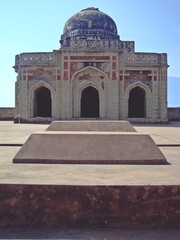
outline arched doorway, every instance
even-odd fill
[[[84,118],[99,118],[99,92],[93,87],[90,86],[86,88],[82,91],[81,98],[81,117]]]
[[[136,87],[132,89],[129,94],[129,106],[128,117],[131,118],[144,118],[145,116],[145,91],[140,87]]]
[[[45,87],[41,87],[36,90],[35,89],[34,96],[34,117],[51,117],[51,99],[51,93],[49,89]]]

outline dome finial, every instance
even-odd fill
[[[94,7],[89,7],[80,11],[82,12],[83,11],[92,10],[99,11],[99,9]]]

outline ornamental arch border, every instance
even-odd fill
[[[72,75],[71,80],[72,81],[77,78],[75,77],[80,74],[82,72],[84,72],[90,69],[94,70],[100,73],[105,76],[105,80],[109,81],[109,77],[108,77],[107,73],[100,69],[96,67],[92,66],[86,66],[88,67],[84,67],[78,70]]]
[[[99,118],[106,118],[106,114],[107,100],[106,96],[107,96],[108,87],[107,86],[109,82],[109,79],[107,74],[101,70],[97,68],[92,66],[88,66],[88,67],[83,68],[76,72],[71,79],[71,88],[72,92],[71,97],[72,97],[71,101],[72,105],[72,117],[75,118],[79,118],[81,117],[80,113],[81,105],[81,97],[82,91],[86,88],[90,86],[94,87],[98,92],[99,94]],[[99,72],[102,76],[103,74],[104,78],[95,80],[87,79],[79,80],[79,75],[84,72],[86,73],[86,71],[91,70],[89,69]],[[102,82],[103,84],[104,87],[102,87]]]

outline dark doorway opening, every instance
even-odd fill
[[[51,117],[51,95],[50,90],[45,87],[39,87],[35,92],[35,107],[34,116],[37,117]]]
[[[84,118],[99,118],[99,92],[93,87],[90,86],[86,88],[82,91],[81,100],[81,117]]]
[[[145,116],[145,92],[142,88],[138,87],[136,87],[130,91],[129,98],[129,110],[128,117],[131,118],[144,118]]]

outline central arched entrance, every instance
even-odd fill
[[[51,93],[49,89],[45,87],[41,87],[37,89],[36,89],[34,93],[34,117],[51,117]]]
[[[136,87],[132,89],[129,94],[129,110],[128,117],[131,118],[144,118],[145,116],[145,91],[140,87]]]
[[[99,94],[98,90],[97,90],[93,87],[90,86],[86,88],[82,91],[81,98],[81,117],[84,118],[99,118]]]

